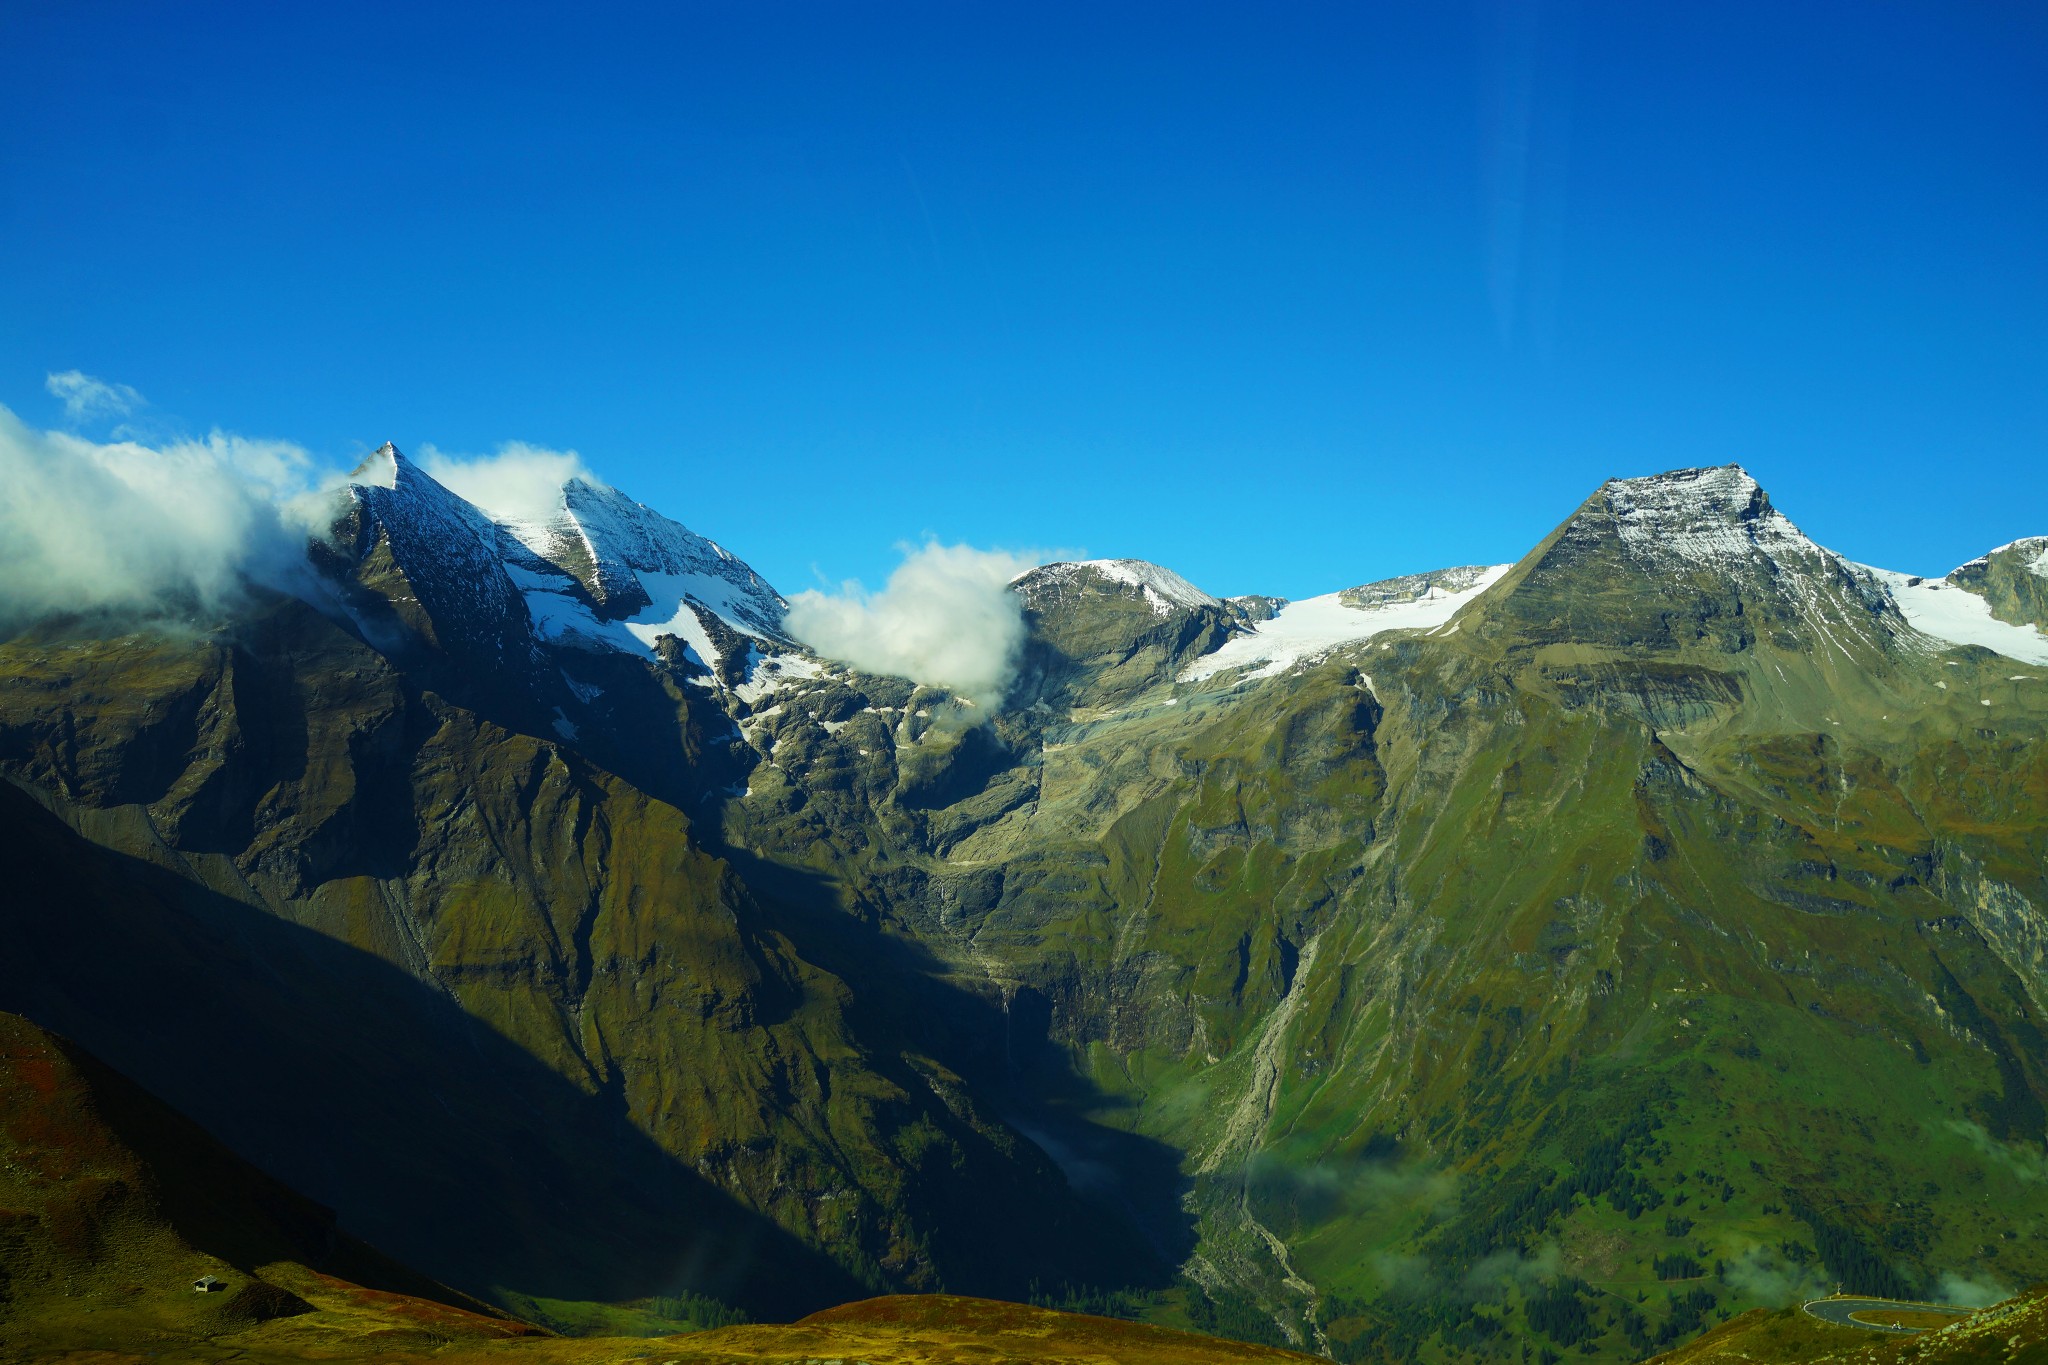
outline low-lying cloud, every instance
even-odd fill
[[[309,488],[315,470],[308,452],[288,442],[249,439],[217,431],[204,438],[149,445],[127,440],[103,444],[60,432],[37,432],[0,407],[0,597],[0,625],[15,626],[53,614],[212,609],[231,599],[247,580],[280,584],[302,563],[306,530],[288,508],[289,499]]]
[[[1947,1271],[1940,1276],[1935,1291],[1935,1298],[1939,1302],[1966,1307],[1979,1308],[2002,1302],[2012,1297],[2016,1291],[1992,1277],[1971,1277]]]
[[[1964,1120],[1949,1120],[1944,1126],[1967,1141],[1990,1163],[2001,1168],[2023,1183],[2040,1183],[2048,1180],[2048,1161],[2039,1150],[2023,1144],[2004,1142],[1993,1136],[1980,1124]]]
[[[1463,1276],[1462,1287],[1465,1296],[1476,1301],[1498,1299],[1511,1287],[1526,1293],[1557,1282],[1562,1262],[1560,1248],[1553,1242],[1545,1241],[1530,1255],[1511,1249],[1501,1250],[1483,1258],[1470,1267]]]
[[[118,425],[105,443],[68,431],[37,431],[0,406],[0,631],[56,616],[158,619],[229,609],[250,584],[322,598],[303,554],[309,537],[324,533],[331,508],[325,494],[343,479],[293,442],[250,438],[215,429],[202,438],[151,439]],[[511,441],[487,456],[456,456],[425,447],[420,462],[439,481],[494,516],[546,521],[559,506],[562,482],[573,477],[600,484],[578,455]],[[49,374],[45,384],[74,422],[122,417],[147,404],[134,389],[75,371]]]
[[[1403,1209],[1408,1215],[1423,1214],[1435,1223],[1456,1215],[1460,1185],[1455,1173],[1422,1163],[1352,1158],[1339,1158],[1308,1161],[1290,1160],[1283,1153],[1267,1152],[1256,1155],[1247,1165],[1245,1176],[1250,1193],[1264,1206],[1286,1206],[1301,1223],[1313,1227],[1340,1216],[1390,1218]]]
[[[545,524],[560,508],[562,485],[572,477],[603,486],[574,450],[560,451],[509,441],[490,456],[473,456],[445,453],[430,444],[422,447],[417,461],[427,473],[459,496],[499,519]]]
[[[1556,1282],[1562,1268],[1561,1250],[1554,1242],[1545,1241],[1528,1255],[1510,1248],[1495,1252],[1459,1271],[1446,1271],[1423,1256],[1383,1253],[1372,1258],[1373,1269],[1389,1293],[1409,1298],[1441,1298],[1470,1303],[1498,1302],[1514,1289],[1527,1295]]]
[[[880,592],[869,593],[859,582],[846,582],[836,593],[808,590],[792,597],[785,626],[792,635],[821,654],[871,672],[946,687],[988,709],[998,706],[1011,685],[1026,633],[1021,601],[1009,586],[1016,577],[1042,561],[1037,556],[932,542],[909,550]]]
[[[1760,1243],[1742,1245],[1727,1262],[1725,1277],[1729,1284],[1751,1301],[1770,1307],[1781,1307],[1824,1295],[1830,1287],[1822,1267],[1810,1261],[1796,1261],[1784,1255],[1780,1249]]]

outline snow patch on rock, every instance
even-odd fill
[[[751,707],[776,693],[796,683],[822,677],[824,669],[816,660],[798,654],[781,654],[756,662],[745,681],[732,690]],[[778,707],[755,713],[759,716],[771,715]]]

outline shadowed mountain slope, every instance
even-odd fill
[[[333,1215],[235,1156],[204,1131],[78,1049],[13,1015],[0,1014],[0,1255],[0,1351],[49,1359],[62,1351],[239,1334],[277,1320],[324,1317],[333,1340],[346,1343],[348,1311],[337,1314],[312,1302],[376,1314],[387,1331],[410,1331],[421,1345],[453,1335],[488,1341],[533,1335],[535,1330],[404,1268],[338,1229]],[[217,1293],[196,1294],[192,1286],[204,1277],[219,1285]]]
[[[689,820],[554,742],[507,731],[412,684],[377,655],[301,605],[282,604],[222,637],[15,641],[7,660],[5,842],[10,953],[0,967],[0,994],[16,1008],[83,1041],[410,1262],[475,1292],[612,1300],[688,1289],[783,1312],[845,1298],[859,1283],[982,1282],[1020,1292],[1030,1274],[1007,1248],[963,1236],[966,1226],[1002,1222],[1037,1264],[1060,1261],[1074,1204],[1050,1163],[977,1107],[952,1076],[798,952],[725,865],[696,847]],[[806,1246],[837,1246],[837,1266]]]

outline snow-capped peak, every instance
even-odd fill
[[[1649,477],[1608,480],[1597,494],[1624,548],[1640,562],[1667,563],[1675,559],[1698,567],[1714,566],[1760,554],[1775,559],[1788,552],[1827,555],[1774,507],[1762,488],[1739,464],[1717,467],[1680,470]]]
[[[500,517],[504,532],[541,560],[580,582],[604,620],[637,619],[648,609],[665,607],[671,615],[681,597],[690,597],[711,609],[741,632],[779,638],[785,603],[778,593],[749,566],[721,546],[606,485],[578,477],[563,483],[552,515],[541,521]]]
[[[786,605],[774,588],[731,552],[609,487],[580,477],[564,482],[553,514],[542,521],[510,517],[493,517],[507,572],[523,596],[535,636],[544,642],[587,649],[653,654],[662,636],[674,636],[697,663],[716,672],[735,647],[747,649],[746,640],[783,646],[782,621]]]
[[[1103,559],[1084,561],[1066,561],[1042,566],[1019,577],[1018,583],[1029,592],[1051,585],[1062,589],[1077,586],[1090,579],[1108,583],[1130,595],[1142,598],[1156,615],[1167,616],[1175,611],[1222,607],[1220,600],[1206,593],[1175,572],[1148,561],[1133,559]]]
[[[574,478],[564,488],[564,523],[575,528],[601,572],[615,568],[633,573],[651,590],[654,577],[698,579],[698,595],[744,630],[772,635],[779,633],[786,604],[779,594],[744,561],[709,539],[610,488]]]
[[[400,465],[407,462],[394,443],[388,441],[361,461],[348,477],[348,483],[362,486],[395,489],[399,483]]]
[[[786,603],[765,580],[730,552],[606,486],[577,477],[562,484],[553,513],[541,519],[486,511],[444,486],[388,443],[362,461],[338,496],[370,513],[385,529],[417,592],[438,598],[440,615],[474,615],[469,603],[501,602],[514,621],[522,613],[533,641],[582,649],[654,655],[663,636],[674,636],[697,662],[714,671],[749,639],[771,647],[788,644],[780,629]]]
[[[355,501],[370,508],[389,526],[402,527],[409,534],[431,541],[441,553],[465,554],[464,542],[492,539],[488,516],[422,470],[389,441],[359,463],[342,489],[329,495]]]

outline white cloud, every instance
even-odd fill
[[[146,403],[141,394],[129,385],[108,382],[75,370],[48,373],[45,388],[63,402],[67,418],[74,422],[127,415]]]
[[[1526,1291],[1555,1283],[1561,1263],[1560,1250],[1554,1242],[1544,1242],[1531,1257],[1512,1249],[1495,1252],[1467,1268],[1463,1277],[1462,1286],[1465,1297],[1476,1300],[1489,1300],[1499,1297],[1503,1289],[1512,1283]]]
[[[1993,1277],[1976,1278],[1968,1277],[1952,1272],[1946,1272],[1940,1277],[1935,1293],[1936,1301],[1964,1307],[1986,1307],[2013,1297],[2015,1291]]]
[[[791,634],[820,653],[869,672],[906,677],[918,682],[945,686],[987,708],[999,705],[1011,682],[1026,634],[1021,601],[1008,587],[1016,576],[1043,561],[1037,556],[932,543],[909,550],[881,593],[869,593],[857,582],[846,582],[837,593],[804,591],[792,597],[785,623]]]
[[[308,487],[313,463],[304,450],[287,442],[253,440],[216,431],[205,438],[151,446],[129,441],[101,444],[61,432],[37,432],[0,407],[0,625],[18,624],[53,613],[128,610],[146,612],[217,607],[237,594],[246,578],[282,586],[303,562],[304,535],[281,510],[285,500]]]
[[[2048,1180],[2048,1162],[2039,1151],[2020,1143],[2005,1143],[1995,1138],[1981,1125],[1970,1121],[1950,1120],[1943,1126],[1965,1139],[1984,1157],[2024,1183],[2039,1183]]]
[[[1562,1265],[1561,1251],[1554,1242],[1544,1242],[1530,1256],[1513,1249],[1496,1252],[1462,1269],[1454,1282],[1441,1273],[1424,1257],[1387,1253],[1373,1257],[1373,1269],[1390,1292],[1407,1297],[1447,1298],[1458,1302],[1487,1302],[1500,1300],[1512,1286],[1527,1294],[1556,1282]]]
[[[146,440],[119,426],[114,441],[100,443],[70,432],[34,430],[0,406],[0,631],[55,614],[118,612],[148,617],[226,608],[249,583],[319,596],[303,553],[308,537],[323,533],[334,510],[327,492],[343,480],[292,442],[244,437],[216,429],[200,439]],[[545,521],[559,505],[561,484],[574,476],[595,481],[578,454],[509,442],[491,456],[461,458],[427,447],[421,463],[444,484],[493,515]],[[74,416],[126,411],[143,400],[132,390],[71,372],[50,375],[49,386]]]
[[[1729,1258],[1726,1278],[1729,1284],[1751,1301],[1770,1307],[1782,1307],[1826,1293],[1830,1286],[1820,1266],[1812,1263],[1798,1263],[1782,1255],[1780,1249],[1760,1243],[1745,1243]]]
[[[488,457],[446,454],[431,445],[423,446],[418,460],[422,468],[444,486],[498,519],[545,523],[560,509],[562,485],[574,477],[602,486],[575,450],[557,451],[509,441]]]

